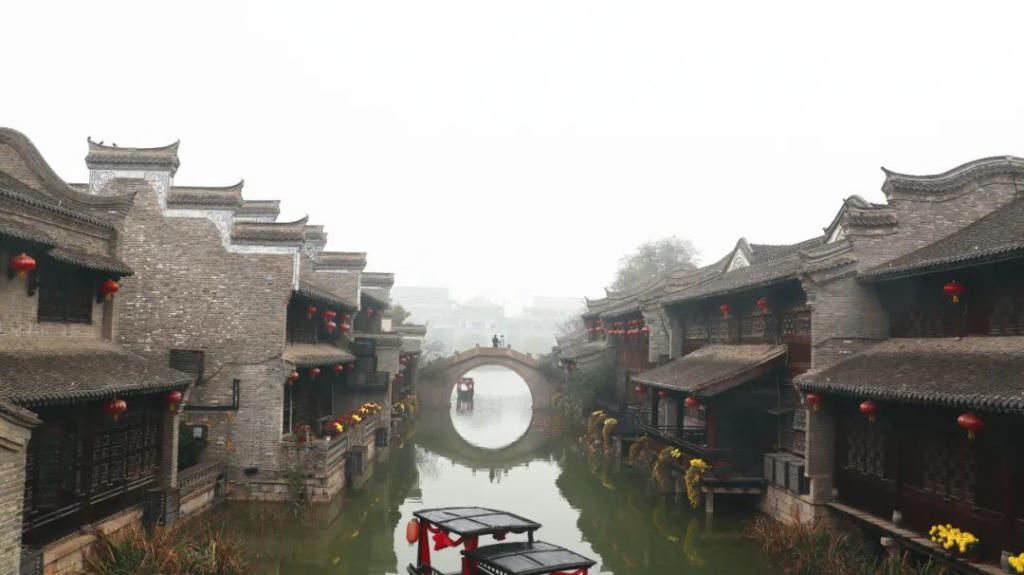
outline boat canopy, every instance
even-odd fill
[[[462,552],[464,556],[475,564],[480,573],[492,575],[544,575],[558,572],[562,573],[585,574],[589,568],[595,565],[594,561],[565,548],[545,542],[514,542],[490,545]]]
[[[533,532],[540,528],[540,524],[525,518],[506,512],[492,509],[475,507],[452,507],[417,511],[413,514],[421,520],[447,532],[456,534],[460,536],[469,536],[473,537],[493,534]]]

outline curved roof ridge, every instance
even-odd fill
[[[881,168],[886,177],[881,189],[887,196],[898,189],[913,191],[948,191],[958,188],[973,177],[981,175],[997,175],[1001,173],[1019,173],[1024,175],[1024,158],[1010,155],[984,157],[964,163],[953,168],[937,174],[916,175],[896,172],[883,167]]]
[[[11,128],[0,127],[0,143],[13,147],[20,158],[40,181],[46,189],[38,189],[24,182],[16,180],[36,196],[27,200],[42,200],[44,206],[52,202],[56,203],[50,208],[60,208],[65,215],[78,216],[92,223],[104,223],[111,218],[112,213],[119,217],[123,217],[133,202],[134,194],[112,195],[94,195],[73,186],[61,178],[52,168],[32,141],[22,133]],[[81,210],[86,213],[77,213],[76,210]]]
[[[125,151],[130,152],[136,151],[147,152],[177,152],[180,143],[180,139],[176,140],[172,143],[161,146],[149,147],[122,147],[115,144],[108,145],[103,143],[92,140],[91,136],[87,136],[87,141],[90,151],[94,150],[98,151],[109,150]]]
[[[224,192],[235,191],[240,192],[243,190],[245,181],[244,178],[240,178],[236,183],[227,185],[217,186],[180,185],[175,185],[171,187],[171,191],[184,191],[189,190],[215,192]]]

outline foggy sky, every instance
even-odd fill
[[[0,124],[24,131],[64,179],[85,182],[85,136],[125,146],[149,146],[182,140],[177,184],[227,185],[244,176],[249,199],[282,198],[282,220],[304,216],[327,227],[330,249],[368,251],[373,271],[394,271],[400,285],[451,285],[460,299],[479,295],[516,305],[532,295],[601,296],[619,256],[646,239],[675,234],[693,240],[706,263],[726,253],[741,235],[757,243],[787,243],[817,235],[851,193],[881,202],[882,166],[908,173],[934,173],[986,155],[1022,154],[1022,2],[937,2],[725,1],[683,2],[365,0],[356,2],[8,2],[3,8],[3,78],[0,82]]]

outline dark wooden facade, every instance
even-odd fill
[[[980,538],[987,558],[997,560],[1000,550],[1024,548],[1024,445],[1024,422],[1018,417],[986,415],[986,427],[973,441],[955,423],[961,411],[891,403],[884,404],[874,424],[858,412],[858,401],[831,398],[827,407],[837,422],[835,480],[841,502],[886,518],[899,509],[908,527],[925,533],[932,525],[949,523],[970,531]]]
[[[23,543],[38,546],[72,532],[82,526],[101,519],[143,500],[146,490],[156,485],[161,459],[161,442],[167,406],[162,394],[127,397],[128,410],[115,421],[103,411],[103,402],[90,402],[32,408],[43,422],[32,434],[27,454],[23,531]]]

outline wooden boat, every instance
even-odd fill
[[[408,566],[408,575],[587,575],[594,561],[560,546],[534,540],[534,534],[542,525],[506,511],[475,507],[451,507],[416,511],[407,528],[407,540],[418,545],[417,562]],[[435,552],[451,547],[462,547],[462,569],[459,573],[445,574],[431,566],[431,539]],[[519,542],[502,542],[510,534],[525,535],[528,540]],[[480,546],[480,538],[491,535],[498,543]]]
[[[472,401],[474,393],[474,387],[475,383],[473,378],[459,378],[457,385],[457,398],[459,402],[465,402]]]

